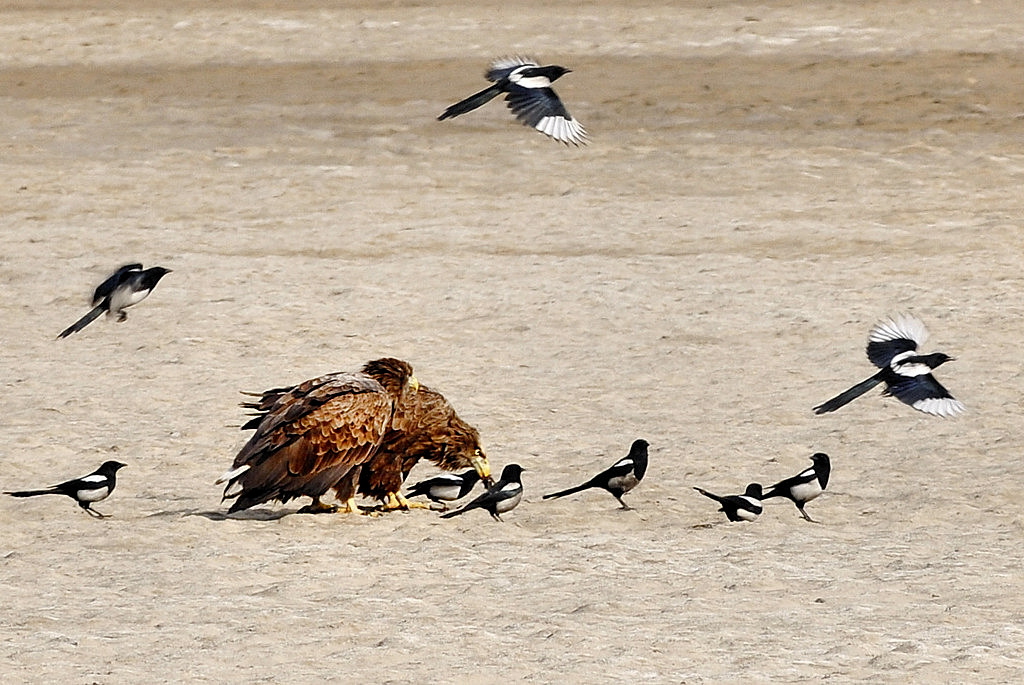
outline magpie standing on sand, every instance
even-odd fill
[[[106,461],[97,470],[86,476],[68,481],[46,489],[22,491],[10,491],[3,493],[11,496],[20,498],[54,494],[62,494],[75,499],[79,506],[92,516],[106,519],[105,515],[91,508],[90,504],[106,499],[112,492],[116,484],[116,472],[127,465],[116,461]]]
[[[553,82],[571,70],[558,66],[540,66],[533,60],[517,56],[495,59],[485,76],[493,85],[449,107],[439,116],[438,120],[452,118],[476,109],[504,92],[507,105],[519,121],[560,142],[579,146],[587,143],[587,133],[583,126],[570,115],[551,86]]]
[[[734,522],[755,520],[763,511],[761,500],[762,494],[762,486],[757,483],[751,483],[747,487],[743,495],[718,496],[699,487],[693,488],[703,495],[721,504],[720,511],[725,513],[729,521]]]
[[[143,270],[141,264],[133,263],[121,267],[96,288],[92,299],[93,308],[84,316],[59,334],[58,339],[66,337],[81,330],[105,312],[110,316],[117,315],[118,322],[123,322],[127,317],[125,309],[145,299],[164,275],[171,271],[162,267],[153,267]]]
[[[762,500],[777,497],[785,497],[794,502],[804,519],[810,522],[816,522],[804,511],[804,505],[822,494],[828,483],[830,472],[830,460],[828,455],[824,453],[816,453],[811,456],[812,465],[797,475],[779,482],[770,487],[762,496]]]
[[[924,355],[917,353],[918,346],[926,341],[928,333],[923,323],[911,315],[899,314],[874,326],[869,333],[867,355],[870,361],[881,369],[878,373],[813,409],[816,415],[835,411],[881,383],[887,384],[883,394],[893,396],[920,411],[937,416],[952,417],[966,410],[964,405],[953,397],[934,377],[930,371],[954,358],[940,352]]]
[[[444,503],[454,501],[466,497],[480,479],[478,472],[474,469],[470,469],[460,474],[445,473],[416,483],[407,491],[406,496],[411,497],[422,495],[426,496],[435,503],[440,503],[447,508]]]
[[[544,495],[542,499],[558,498],[592,488],[601,488],[612,494],[619,502],[622,509],[627,510],[631,509],[622,499],[623,495],[637,486],[644,477],[648,463],[648,442],[639,438],[633,442],[629,454],[583,484],[561,491]]]
[[[500,514],[509,512],[520,503],[523,493],[523,488],[521,480],[522,467],[517,464],[509,464],[504,467],[500,479],[492,487],[462,508],[442,515],[441,518],[450,518],[464,513],[473,509],[480,508],[486,509],[495,520],[502,521]]]

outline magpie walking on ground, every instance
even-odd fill
[[[725,513],[729,521],[734,522],[755,520],[763,511],[761,500],[762,494],[762,486],[757,483],[752,483],[747,486],[743,495],[718,496],[699,487],[693,487],[701,494],[721,504],[720,511]]]
[[[803,518],[810,522],[816,522],[804,511],[804,505],[822,494],[826,487],[830,476],[830,460],[827,454],[818,452],[811,456],[812,466],[801,472],[797,475],[774,484],[762,495],[761,500],[777,497],[785,497],[794,502]]]
[[[522,499],[523,489],[521,478],[523,468],[517,464],[508,464],[504,468],[498,482],[484,493],[460,509],[443,514],[440,518],[450,518],[464,513],[473,509],[480,508],[486,509],[495,520],[502,521],[500,514],[506,513],[516,507]]]
[[[96,288],[92,301],[93,309],[80,319],[59,334],[58,339],[64,338],[84,328],[106,311],[108,316],[116,315],[119,322],[123,322],[127,317],[125,309],[145,299],[164,275],[171,271],[162,267],[153,267],[143,270],[142,264],[132,263],[121,267]]]
[[[407,498],[425,494],[433,502],[442,504],[447,510],[446,503],[460,499],[468,495],[480,480],[478,472],[474,469],[470,469],[460,474],[445,473],[416,483],[410,487],[406,494]]]
[[[22,491],[10,491],[3,493],[11,496],[20,498],[54,494],[62,494],[75,499],[79,506],[92,516],[99,518],[107,518],[104,514],[91,508],[90,504],[106,499],[114,490],[116,483],[116,472],[127,465],[116,461],[106,461],[98,469],[89,475],[64,482],[46,489]]]
[[[875,325],[870,331],[867,347],[867,357],[881,371],[824,403],[813,408],[816,415],[835,411],[881,383],[887,384],[883,394],[893,396],[920,411],[937,416],[952,417],[964,411],[964,405],[953,397],[934,377],[930,371],[954,358],[940,352],[924,355],[917,353],[918,347],[926,341],[928,333],[923,323],[911,315],[901,314]]]
[[[583,484],[561,491],[544,495],[542,499],[558,498],[592,488],[600,488],[606,490],[618,500],[622,509],[627,510],[631,509],[622,499],[623,495],[637,486],[644,477],[648,463],[648,442],[641,439],[633,441],[629,454]]]
[[[532,59],[516,56],[496,59],[484,76],[494,84],[449,107],[439,116],[438,120],[452,118],[476,109],[504,92],[507,105],[519,121],[560,142],[579,146],[587,143],[587,133],[583,126],[570,115],[551,86],[553,82],[571,70],[558,66],[541,66]]]

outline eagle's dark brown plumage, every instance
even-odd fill
[[[358,493],[364,496],[382,501],[385,509],[408,508],[415,505],[404,498],[400,490],[409,472],[420,459],[427,459],[442,469],[451,471],[473,467],[486,482],[490,480],[489,464],[481,447],[478,431],[459,417],[449,402],[440,393],[421,385],[419,391],[411,395],[396,408],[391,424],[377,451],[361,470]]]
[[[327,374],[291,387],[273,389],[261,394],[259,400],[241,405],[256,410],[257,416],[242,427],[256,431],[236,457],[230,470],[218,482],[227,482],[223,499],[235,499],[228,512],[234,512],[273,500],[284,502],[303,495],[313,498],[312,511],[331,509],[320,503],[320,498],[332,487],[349,511],[355,511],[354,496],[361,466],[372,457],[389,428],[396,407],[416,392],[418,386],[409,364],[401,360],[386,358],[367,363],[360,372]]]

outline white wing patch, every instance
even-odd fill
[[[91,474],[80,479],[81,482],[88,483],[106,483],[108,479],[107,480],[107,476],[100,474]]]
[[[869,342],[883,342],[901,339],[908,339],[913,341],[920,347],[928,338],[928,332],[922,321],[911,315],[902,313],[890,317],[886,320],[875,325],[869,333]]]
[[[551,80],[543,76],[523,77],[520,72],[527,67],[522,67],[508,76],[510,81],[524,88],[533,89],[539,89],[551,87]]]
[[[545,116],[534,126],[537,130],[562,143],[577,145],[583,145],[588,142],[586,129],[575,119],[566,119],[560,116]]]
[[[534,59],[521,56],[505,56],[495,60],[490,64],[490,69],[497,70],[507,69],[521,66],[532,67],[538,67],[539,65]]]
[[[965,406],[958,400],[951,398],[928,398],[914,403],[912,406],[916,409],[929,414],[944,417],[954,417],[965,411]]]
[[[247,471],[252,467],[248,464],[240,466],[225,473],[216,480],[214,484],[220,484],[234,479]]]

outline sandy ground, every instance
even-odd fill
[[[10,683],[249,682],[1015,682],[1024,667],[1024,591],[1021,494],[1022,186],[1024,179],[1024,18],[1016,1],[581,3],[393,3],[149,0],[122,2],[23,1],[0,8],[1,436],[0,489],[40,486],[88,472],[108,457],[129,463],[99,522],[64,498],[0,499],[0,677]],[[239,392],[290,383],[387,355],[402,356],[480,430],[495,469],[513,460],[526,466],[526,500],[499,525],[481,513],[446,521],[421,510],[381,518],[285,515],[296,507],[270,506],[227,520],[214,482],[244,441]],[[832,416],[814,417],[810,408],[872,372],[862,352],[868,328],[888,313],[914,311],[934,334],[928,346],[958,357],[938,375],[970,410],[958,420],[933,419],[873,393]],[[513,122],[500,101],[456,121],[435,122],[442,108],[478,89],[490,58],[520,51],[572,68],[557,90],[594,139],[587,149],[566,149]],[[829,491],[807,508],[822,524],[805,524],[789,502],[773,500],[757,523],[730,526],[691,485],[726,493],[797,473],[819,449],[834,457]],[[175,270],[121,325],[102,320],[65,341],[53,337],[86,310],[89,293],[118,264],[137,260]],[[575,483],[621,456],[637,436],[652,442],[651,470],[624,513],[602,492],[542,503],[540,494]]]

